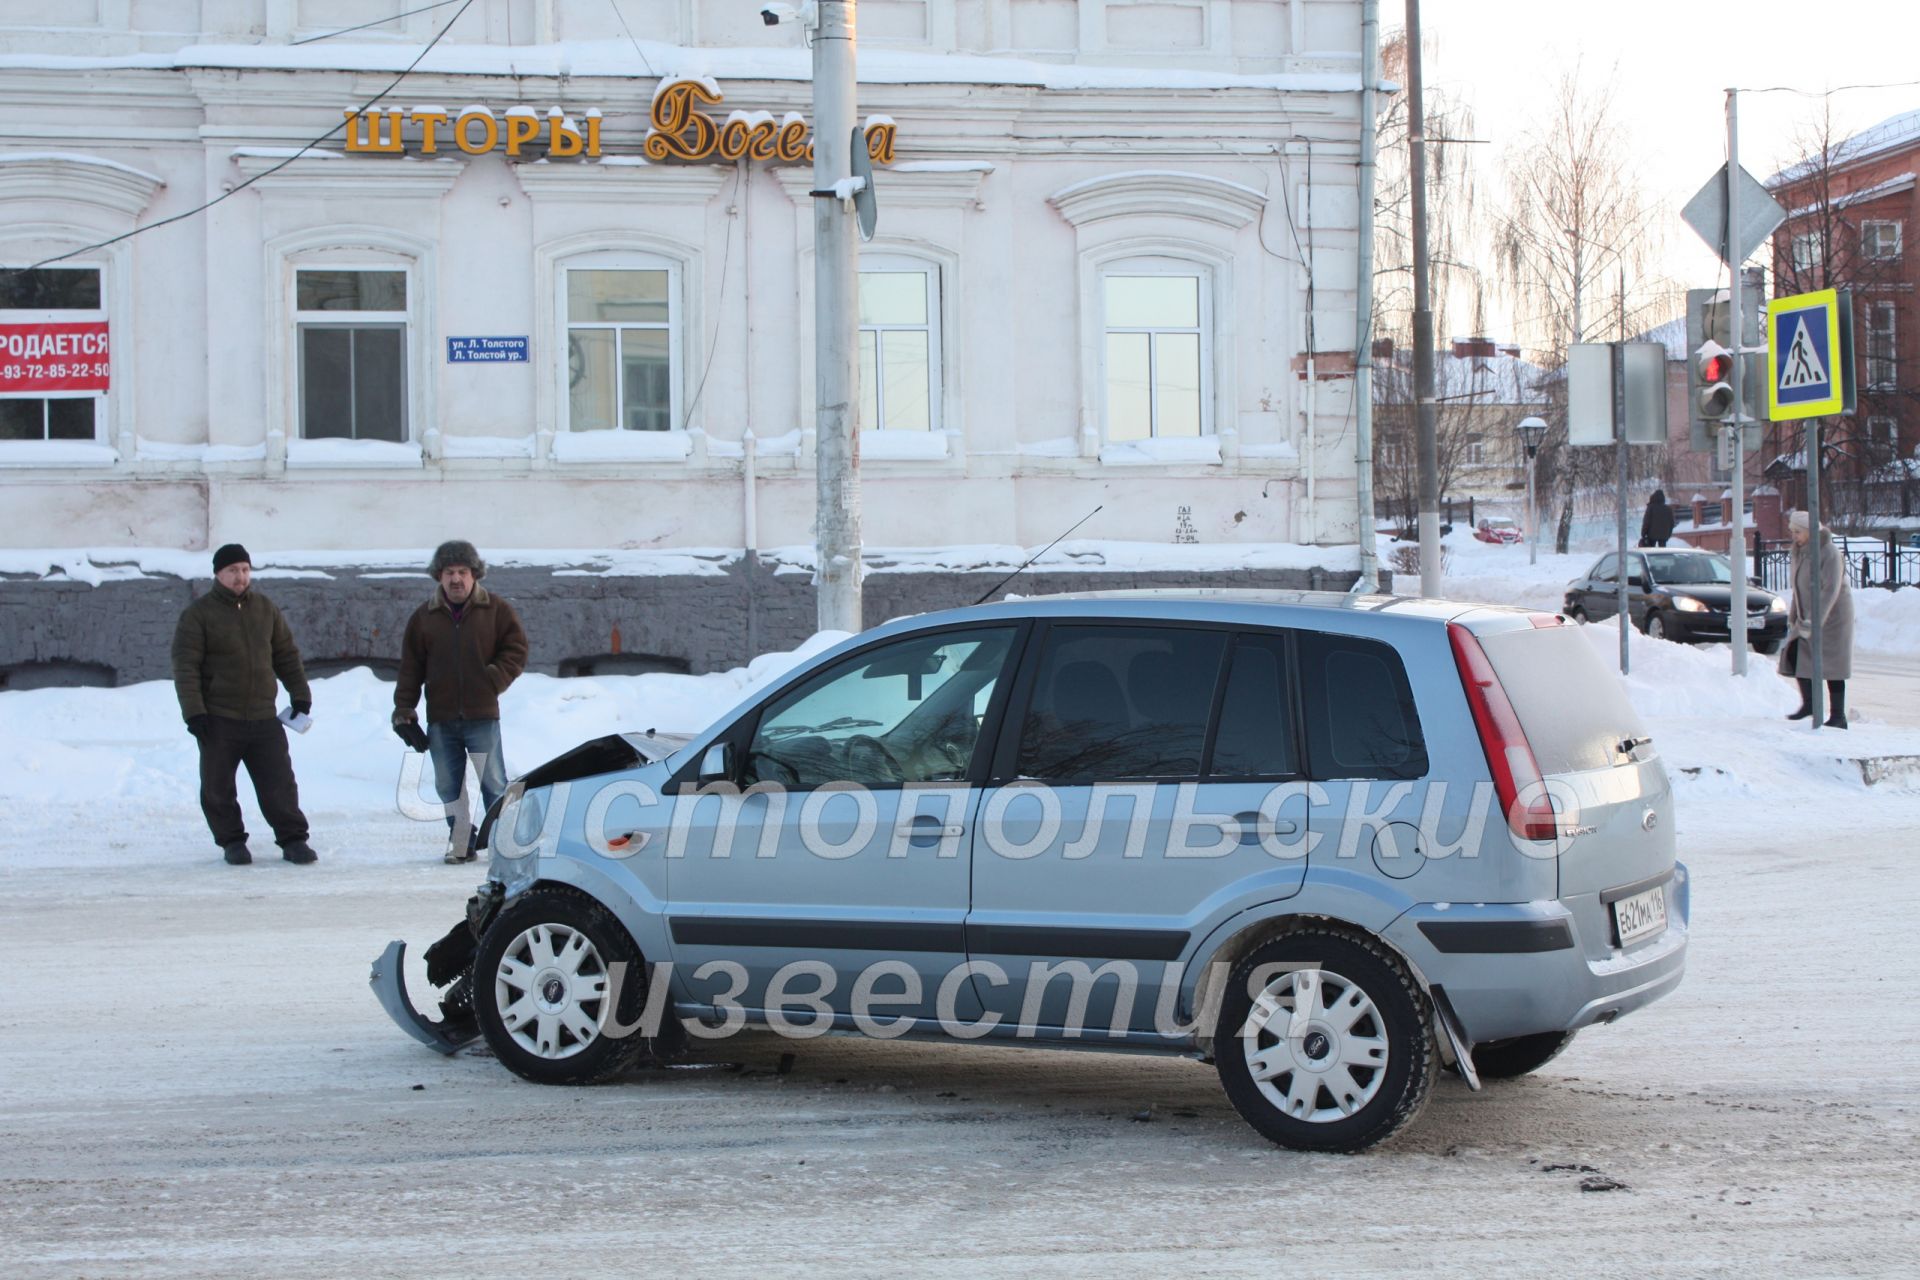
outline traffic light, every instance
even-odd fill
[[[1731,314],[1727,289],[1695,289],[1687,291],[1687,347],[1692,447],[1699,452],[1714,452],[1721,427],[1732,422],[1734,412]],[[1743,290],[1743,322],[1741,339],[1748,352],[1741,362],[1742,388],[1741,418],[1748,426],[1748,447],[1757,449],[1765,408],[1766,357],[1753,349],[1764,344],[1759,289]]]

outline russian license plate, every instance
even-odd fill
[[[1763,630],[1766,624],[1766,620],[1764,615],[1748,615],[1746,622],[1746,629],[1749,631],[1756,631]]]
[[[1643,938],[1663,932],[1667,925],[1667,909],[1664,885],[1612,903],[1617,935],[1621,946],[1625,947]]]

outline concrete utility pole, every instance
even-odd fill
[[[819,0],[817,29],[813,32],[814,204],[816,267],[816,501],[817,620],[820,630],[862,631],[860,490],[856,407],[858,403],[857,326],[858,253],[856,220],[849,200],[833,195],[835,184],[851,178],[851,142],[856,124],[856,67],[855,0]]]
[[[1377,591],[1379,580],[1372,466],[1373,430],[1372,409],[1373,257],[1374,198],[1377,178],[1375,113],[1378,52],[1378,0],[1362,0],[1362,39],[1358,182],[1358,267],[1356,287],[1355,385],[1356,437],[1356,496],[1360,574],[1353,587],[1354,594]]]
[[[1440,537],[1433,322],[1430,303],[1422,63],[1419,0],[1406,0],[1406,16],[1408,64],[1410,173],[1414,287],[1413,336],[1417,434],[1419,558],[1422,596],[1437,597],[1441,590]]]

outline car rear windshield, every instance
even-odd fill
[[[1611,766],[1626,761],[1617,749],[1624,740],[1646,736],[1639,719],[1628,700],[1622,683],[1576,626],[1559,626],[1508,631],[1478,638],[1517,713],[1542,773],[1549,775]]]

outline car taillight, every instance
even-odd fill
[[[1542,788],[1543,777],[1514,708],[1476,637],[1462,625],[1450,622],[1447,633],[1502,810],[1512,831],[1530,841],[1554,841],[1558,833],[1557,817],[1551,799]],[[1519,802],[1523,792],[1530,797],[1524,805]]]

